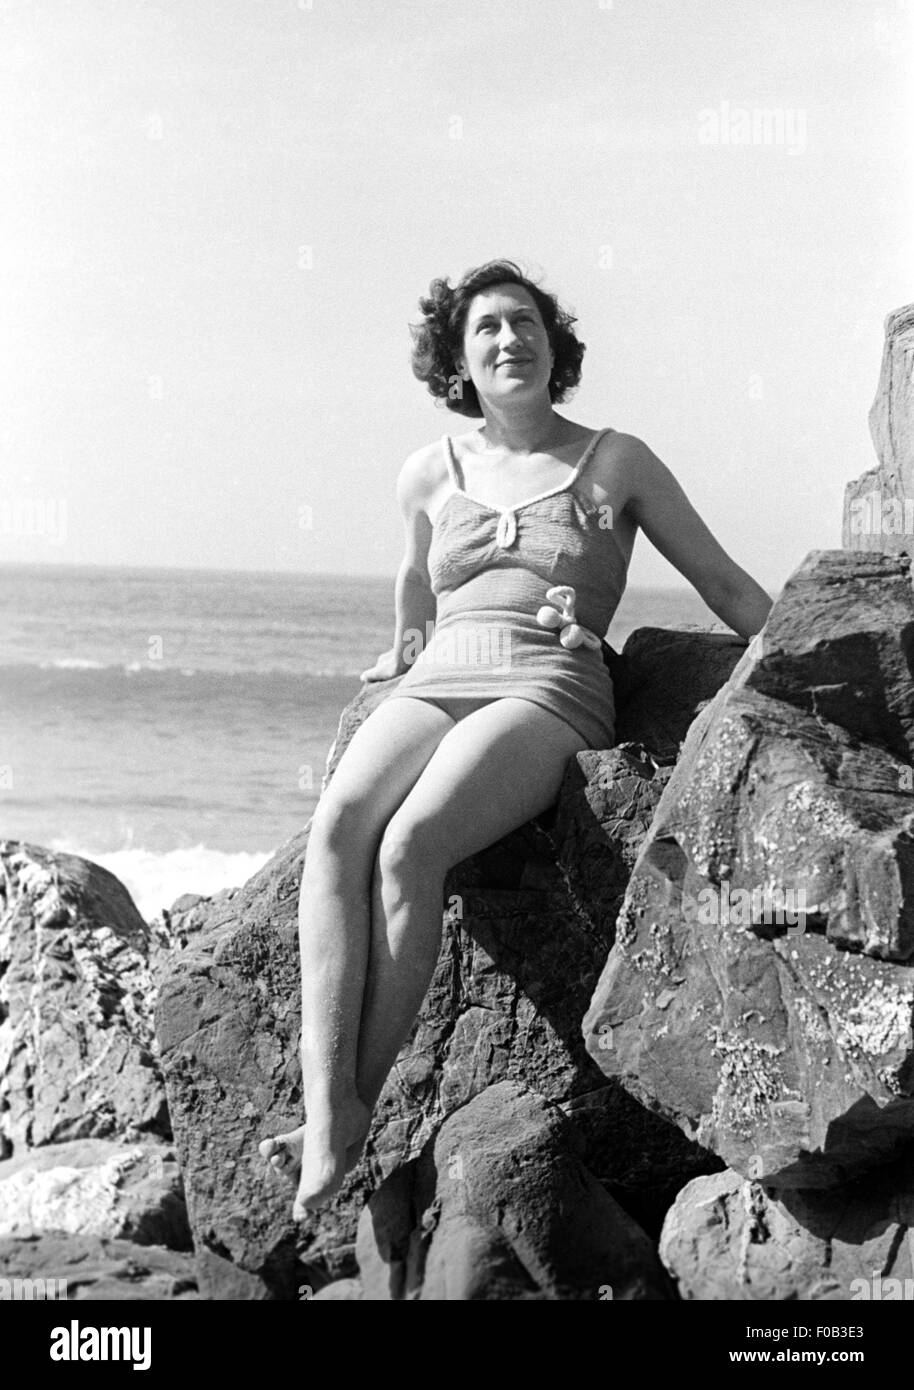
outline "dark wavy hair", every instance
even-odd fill
[[[483,413],[473,381],[462,381],[455,360],[462,355],[463,337],[470,303],[475,295],[499,284],[516,284],[529,291],[539,310],[555,357],[548,386],[551,402],[562,402],[579,383],[585,346],[577,337],[572,326],[577,319],[559,304],[558,300],[529,279],[513,261],[495,260],[467,271],[453,289],[448,279],[436,278],[431,282],[428,295],[420,298],[419,307],[424,319],[419,323],[409,325],[413,340],[412,369],[415,376],[426,383],[431,395],[445,402],[448,409],[469,417],[481,417]]]

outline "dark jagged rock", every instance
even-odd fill
[[[286,846],[230,900],[215,904],[209,922],[162,964],[157,1026],[202,1288],[208,1296],[231,1298],[294,1297],[300,1284],[320,1285],[354,1272],[354,1261],[318,1257],[318,1277],[310,1277],[306,1252],[298,1248],[298,1230],[291,1220],[289,1189],[267,1170],[256,1149],[260,1139],[301,1122],[300,1070],[297,1055],[300,1021],[297,939],[297,896],[306,836],[302,833]],[[323,1218],[326,1247],[335,1252],[346,1244],[346,1223],[334,1217]],[[316,1242],[319,1232],[309,1232],[305,1247]]]
[[[576,912],[603,940],[614,941],[615,925],[627,884],[670,770],[656,765],[640,744],[625,744],[604,752],[582,752],[569,764],[555,816],[545,833]]]
[[[914,1137],[914,814],[908,750],[914,702],[910,645],[914,607],[906,564],[892,557],[814,553],[785,588],[764,630],[713,702],[696,720],[658,807],[627,889],[612,950],[584,1024],[589,1050],[602,1068],[745,1176],[754,1163],[757,1176],[783,1187],[830,1186],[890,1157]],[[808,916],[791,921],[783,909],[805,905]]]
[[[838,551],[812,552],[787,582],[762,631],[732,676],[734,685],[743,685],[847,730],[859,741],[882,749],[910,765],[914,758],[914,592],[911,563],[906,557],[855,554]]]
[[[170,1138],[165,1092],[156,1054],[148,960],[149,931],[126,890],[113,875],[86,860],[13,841],[0,841],[0,1158],[26,1148],[78,1138],[146,1135]]]
[[[698,632],[669,629],[643,628],[633,631],[624,645],[623,656],[610,664],[614,682],[617,744],[640,743],[657,763],[674,763],[692,720],[724,684],[747,648],[745,641],[731,632]]]
[[[599,1186],[655,1227],[684,1179],[718,1164],[608,1081],[586,1055],[579,1023],[613,938],[615,910],[667,772],[649,747],[631,745],[573,760],[556,809],[454,870],[444,897],[450,903],[438,965],[415,1028],[379,1101],[365,1158],[332,1207],[298,1226],[291,1223],[291,1188],[264,1165],[257,1152],[258,1140],[301,1123],[297,898],[306,836],[296,836],[234,897],[214,904],[184,949],[164,959],[157,1025],[203,1291],[212,1297],[287,1298],[354,1275],[357,1220],[370,1190],[419,1158],[449,1117],[497,1084],[508,1081],[563,1112],[580,1145],[579,1161]],[[685,672],[674,705],[677,743],[699,704],[734,665],[744,645],[696,634],[671,644]],[[392,686],[365,689],[344,714],[329,764],[331,772],[356,727]],[[647,700],[651,677],[669,684],[670,674],[651,664],[643,643],[637,698]],[[709,651],[714,675],[704,675],[694,651]]]

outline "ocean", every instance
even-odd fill
[[[147,920],[186,892],[207,894],[242,883],[307,822],[319,794],[321,778],[342,708],[359,690],[358,674],[390,646],[393,629],[393,580],[253,572],[0,564],[0,835],[87,857],[110,869],[124,882]],[[635,626],[710,625],[714,617],[692,590],[628,589],[608,635],[617,651]]]

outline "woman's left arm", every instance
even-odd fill
[[[771,598],[722,548],[701,518],[669,469],[640,439],[628,435],[626,452],[628,507],[634,519],[654,546],[694,587],[705,602],[723,621],[748,640],[763,627],[772,604]]]

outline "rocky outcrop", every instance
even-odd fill
[[[909,1299],[914,1296],[914,1243],[909,1232],[914,1218],[914,1169],[910,1161],[870,1176],[866,1180],[829,1191],[776,1192],[729,1170],[693,1180],[683,1189],[667,1216],[660,1241],[660,1255],[683,1299],[744,1301]]]
[[[153,1024],[154,993],[148,960],[155,938],[124,887],[107,871],[85,860],[13,841],[0,841],[0,1156],[0,1279],[15,1281],[66,1281],[69,1299],[198,1297],[181,1176],[169,1141],[170,1125]]]
[[[556,807],[449,875],[442,949],[427,998],[378,1105],[365,1157],[332,1207],[300,1225],[291,1221],[291,1189],[259,1160],[258,1140],[300,1121],[297,895],[306,835],[295,836],[243,889],[181,901],[151,930],[115,880],[90,864],[5,843],[0,1093],[14,1157],[0,1164],[0,1278],[67,1278],[70,1297],[370,1300],[810,1299],[871,1296],[872,1278],[908,1280],[903,1235],[913,1221],[914,1045],[912,593],[909,562],[898,557],[815,553],[787,585],[760,639],[746,646],[719,634],[635,633],[614,668],[621,744],[572,759]],[[104,1079],[82,1091],[81,1117],[63,1087],[33,1090],[31,1078],[59,1072],[25,1034],[44,1016],[47,989],[72,1015],[55,1041],[60,1069]],[[374,686],[345,711],[329,774],[358,723],[387,692]],[[149,1034],[150,960],[158,982],[157,1040]],[[165,1145],[172,1122],[183,1187]]]
[[[148,959],[148,930],[126,890],[111,873],[85,860],[9,840],[0,842],[0,1158],[27,1148],[79,1138],[147,1135],[170,1139],[165,1089],[157,1060]]]
[[[663,1297],[665,1288],[649,1244],[633,1230],[633,1219],[657,1232],[663,1213],[686,1178],[716,1166],[714,1160],[607,1080],[586,1054],[579,1023],[614,937],[616,910],[680,741],[696,712],[731,670],[745,646],[732,636],[664,633],[637,636],[628,677],[651,720],[644,743],[634,741],[572,761],[556,809],[454,870],[445,889],[446,918],[439,962],[419,1018],[378,1105],[365,1159],[332,1207],[297,1227],[290,1219],[290,1189],[264,1166],[256,1150],[261,1138],[300,1123],[299,994],[296,910],[305,836],[296,837],[237,894],[220,904],[162,968],[157,1026],[203,1292],[212,1297],[291,1298],[303,1287],[316,1294],[355,1275],[359,1220],[369,1194],[380,1191],[372,1211],[400,1202],[398,1222],[415,1206],[404,1185],[420,1181],[429,1212],[448,1209],[447,1231],[425,1246],[426,1222],[408,1276],[394,1278],[387,1296],[432,1297],[441,1249],[487,1250],[478,1283],[470,1279],[467,1255],[447,1297],[490,1297],[479,1289],[501,1287],[513,1297],[597,1297],[597,1285],[618,1282],[626,1297]],[[489,1091],[502,1087],[537,1118],[529,1140],[540,1172],[554,1159],[562,1173],[561,1201],[577,1183],[597,1202],[592,1252],[577,1264],[556,1226],[526,1210],[528,1187],[516,1203],[519,1231],[528,1220],[535,1249],[524,1264],[524,1239],[511,1246],[477,1184],[468,1210],[446,1204],[439,1137],[450,1126],[475,1125],[481,1155]],[[330,762],[329,775],[357,725],[388,691],[371,686],[345,711]],[[638,720],[618,695],[619,725],[636,736]],[[615,1263],[605,1253],[610,1230],[622,1241]],[[663,747],[650,747],[650,730],[663,724]],[[652,657],[652,641],[663,645],[663,662]],[[595,1278],[600,1249],[605,1257],[603,1278]]]
[[[139,1244],[156,1244],[188,1252],[192,1247],[180,1174],[173,1150],[169,1146],[145,1143],[129,1145],[111,1140],[89,1139],[51,1145],[23,1153],[0,1164],[0,1237],[29,1237],[46,1231],[127,1239]]]
[[[583,1026],[590,1053],[603,1070],[738,1172],[784,1188],[832,1186],[893,1157],[914,1139],[914,887],[914,596],[907,558],[814,552],[787,584],[765,627],[716,698],[694,723],[659,805],[628,885],[612,950]]]
[[[890,314],[885,321],[885,344],[877,393],[869,415],[870,430],[880,464],[846,486],[842,543],[846,549],[914,554],[914,377],[911,370],[911,360],[914,349],[914,305],[909,305]]]

